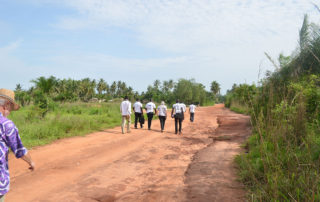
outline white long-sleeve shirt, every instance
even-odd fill
[[[127,100],[126,100],[122,101],[122,102],[120,106],[120,111],[123,117],[124,116],[131,115],[131,102]]]

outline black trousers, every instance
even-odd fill
[[[166,116],[159,116],[160,123],[161,127],[161,130],[165,130],[164,129],[166,118]]]
[[[141,121],[142,113],[135,112],[135,123],[134,127],[137,128],[137,122],[139,121],[141,129],[143,126],[141,123]]]
[[[179,124],[179,132],[181,132],[182,127],[182,123],[183,119],[179,117],[180,118],[175,117],[175,131],[176,135],[178,132],[178,122]]]
[[[190,121],[193,122],[194,122],[194,113],[190,113]]]
[[[151,124],[153,117],[154,113],[153,115],[153,112],[149,112],[151,113],[147,113],[148,121],[148,129],[151,129]]]

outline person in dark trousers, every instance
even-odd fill
[[[178,130],[180,135],[182,135],[182,123],[184,115],[183,116],[184,108],[183,110],[183,105],[181,105],[179,99],[177,99],[175,104],[173,105],[171,113],[171,117],[175,119],[175,134],[178,134]],[[178,128],[178,123],[179,125],[179,130]]]
[[[134,126],[136,130],[137,128],[137,122],[139,121],[141,129],[142,127],[143,129],[143,125],[141,120],[143,115],[143,111],[142,104],[138,98],[137,97],[136,101],[133,106],[133,109],[135,113],[135,124]]]
[[[148,119],[148,130],[151,130],[151,125],[153,117],[154,114],[156,114],[157,110],[156,111],[156,106],[152,101],[152,99],[149,99],[151,100],[147,103],[145,107]],[[152,112],[154,111],[154,113]]]
[[[194,117],[196,106],[195,107],[194,103],[191,103],[190,107],[189,105],[190,120],[192,122],[194,122]]]
[[[160,122],[161,128],[161,134],[164,130],[165,123],[167,116],[167,108],[164,102],[165,101],[162,101],[160,106],[158,106],[158,114]]]

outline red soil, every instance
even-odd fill
[[[183,124],[183,135],[174,135],[174,122],[172,118],[167,119],[164,133],[160,133],[160,125],[159,120],[154,120],[152,124],[152,130],[140,129],[135,130],[132,125],[132,133],[122,135],[120,127],[90,134],[84,137],[77,137],[60,140],[52,144],[35,148],[29,151],[36,164],[36,170],[32,172],[28,171],[27,166],[23,161],[10,156],[11,188],[6,197],[6,201],[14,202],[57,201],[83,201],[88,202],[99,201],[103,202],[114,201],[243,201],[245,194],[243,187],[237,180],[236,172],[233,160],[235,155],[241,152],[240,145],[250,133],[249,117],[233,113],[226,109],[221,104],[213,107],[205,107],[197,108],[194,123],[190,123],[187,114]]]

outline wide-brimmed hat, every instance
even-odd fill
[[[13,104],[13,109],[11,110],[17,110],[21,107],[15,102],[15,95],[14,91],[6,89],[0,89],[0,98],[4,98]]]

